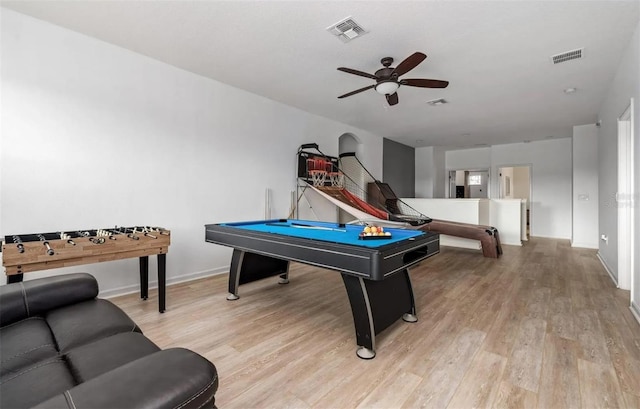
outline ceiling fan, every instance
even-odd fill
[[[393,58],[389,57],[382,58],[381,62],[384,67],[372,74],[344,67],[336,68],[340,71],[376,80],[376,83],[372,85],[347,93],[337,98],[345,98],[370,89],[374,89],[379,93],[385,96],[389,105],[396,105],[398,101],[397,89],[402,85],[408,86],[430,88],[446,88],[450,82],[430,79],[399,79],[399,77],[410,71],[426,59],[426,55],[420,52],[416,52],[404,60],[396,67],[390,67],[393,62]]]

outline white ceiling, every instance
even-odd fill
[[[2,6],[68,28],[311,113],[343,122],[410,146],[468,147],[572,136],[572,126],[596,122],[596,116],[617,67],[640,18],[639,1],[257,1],[1,1]],[[428,55],[428,59],[402,78],[430,78],[450,81],[447,89],[399,88],[399,105],[388,107],[384,97],[371,90],[341,100],[336,96],[373,84],[373,80],[337,71],[339,65],[371,73],[381,68],[380,59],[390,55],[397,63],[418,50]],[[346,44],[329,34],[325,28],[351,15],[369,33]],[[551,55],[584,47],[584,59],[553,65]],[[425,102],[444,97],[450,104],[434,107]],[[577,87],[577,93],[566,95],[563,89]]]

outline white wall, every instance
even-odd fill
[[[628,70],[631,74],[627,81],[635,84],[633,93],[635,110],[633,114],[634,122],[634,157],[635,163],[634,178],[635,206],[634,215],[635,219],[634,238],[634,260],[635,260],[632,280],[634,299],[632,299],[632,307],[636,317],[640,323],[640,211],[638,210],[640,207],[640,81],[637,75],[632,74],[640,72],[640,22],[637,27],[628,49],[628,53],[623,64],[623,70]]]
[[[446,161],[446,151],[441,147],[434,147],[434,161],[435,167],[434,180],[435,180],[434,184],[433,197],[436,198],[445,198],[446,193],[445,193],[448,188],[448,178],[446,169],[445,165]]]
[[[531,204],[531,236],[571,239],[571,138],[563,138],[562,139],[537,141],[526,144],[522,143],[491,146],[492,168],[497,173],[498,168],[505,166],[531,164],[531,181],[532,185]],[[490,192],[497,192],[497,178],[493,182],[495,188]]]
[[[419,212],[426,215],[431,218],[436,219],[473,224],[479,224],[487,222],[489,220],[480,220],[481,216],[480,206],[481,202],[489,202],[485,199],[431,199],[404,198],[400,199]],[[440,245],[447,246],[474,249],[481,249],[480,241],[454,236],[440,235]]]
[[[572,142],[573,174],[572,217],[573,221],[572,242],[572,247],[598,248],[599,237],[598,232],[598,149],[597,128],[594,123],[589,125],[574,126]]]
[[[490,222],[485,224],[493,226],[498,229],[501,243],[505,245],[511,245],[522,246],[522,230],[523,226],[522,219],[522,202],[518,199],[490,199]]]
[[[458,169],[490,169],[490,177],[489,198],[499,198],[499,188],[500,178],[493,175],[499,175],[498,168],[519,165],[531,165],[531,181],[532,185],[531,204],[531,236],[571,239],[571,179],[572,175],[571,158],[571,139],[566,138],[552,140],[537,141],[526,144],[521,143],[498,145],[486,148],[447,151],[445,168],[449,170]]]
[[[415,149],[415,198],[433,198],[435,177],[436,173],[436,166],[433,147],[420,147]]]
[[[292,108],[33,18],[3,9],[1,18],[2,40],[2,102],[0,234],[5,235],[125,225],[158,225],[172,230],[172,240],[167,259],[168,281],[228,270],[232,250],[204,242],[204,224],[209,223],[263,218],[265,189],[271,189],[272,217],[287,217],[296,179],[296,151],[302,143],[317,142],[326,154],[337,155],[339,136],[349,131],[364,143],[360,159],[378,179],[382,174],[382,137]],[[103,291],[136,290],[138,262],[133,259],[83,266],[71,270],[95,273]],[[60,272],[27,273],[26,279]],[[150,267],[155,281],[155,259]]]
[[[446,169],[447,171],[452,170],[482,170],[490,168],[491,160],[491,148],[487,147],[488,148],[479,148],[447,151],[445,155]]]
[[[605,234],[609,237],[608,244],[600,240],[599,247],[599,253],[600,257],[612,275],[617,278],[618,251],[617,206],[615,199],[615,194],[617,190],[617,144],[617,119],[630,103],[630,99],[634,98],[634,108],[635,191],[635,239],[635,293],[640,296],[640,218],[638,210],[640,183],[640,78],[640,22],[629,43],[598,114],[601,125],[598,131],[599,179],[599,234]]]
[[[488,225],[496,227],[500,233],[501,244],[521,246],[521,200],[494,199],[490,200],[469,198],[463,199],[454,199],[402,198],[403,201],[413,208],[431,218],[478,225]],[[440,244],[444,246],[448,246],[475,249],[481,249],[479,240],[468,239],[455,236],[441,235]]]
[[[415,149],[415,194],[416,198],[444,198],[448,187],[448,172],[445,171],[445,160],[446,150],[440,147],[420,147]]]

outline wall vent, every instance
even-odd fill
[[[438,99],[436,99],[428,101],[427,100],[427,104],[434,106],[438,106],[443,105],[448,103],[448,101],[442,98]]]
[[[332,25],[326,29],[328,31],[335,36],[339,38],[342,42],[346,43],[367,33],[365,29],[357,23],[350,16]]]
[[[577,49],[557,54],[551,57],[553,64],[557,64],[571,60],[583,58],[584,52],[584,48],[579,48],[581,49]]]

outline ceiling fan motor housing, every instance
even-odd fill
[[[389,67],[393,62],[394,61],[392,57],[385,57],[381,59],[381,64],[385,67]]]
[[[391,79],[392,77],[396,79],[397,79],[398,75],[394,73],[395,69],[392,67],[386,67],[380,69],[376,71],[374,75],[377,77],[377,81],[379,82],[385,80]]]

